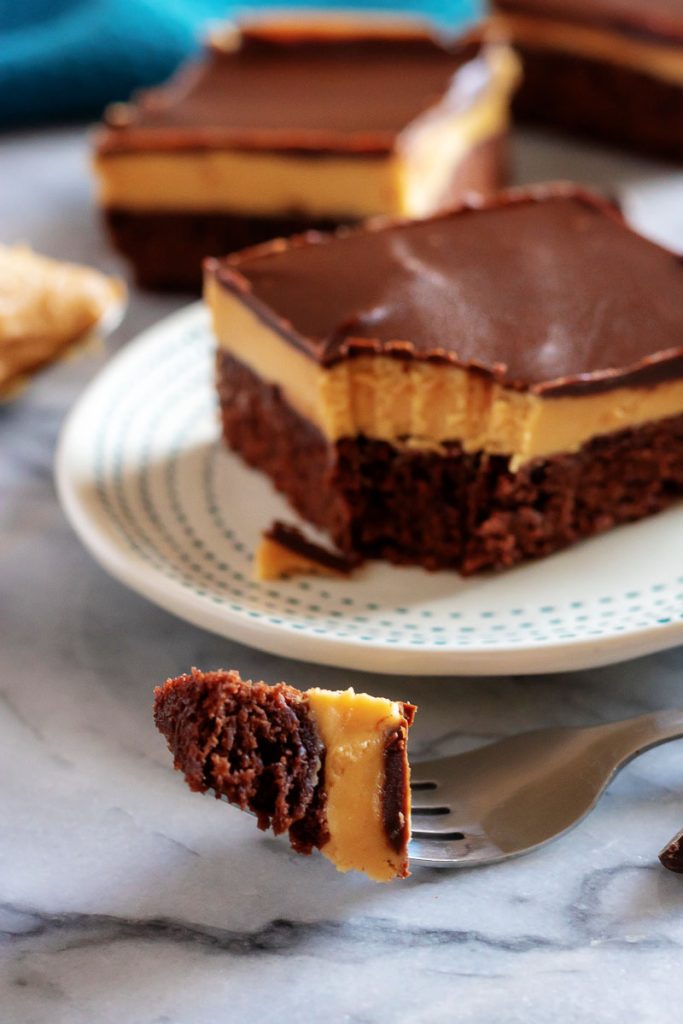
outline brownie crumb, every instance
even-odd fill
[[[683,830],[681,830],[659,854],[659,859],[663,866],[669,870],[678,873],[683,873]]]
[[[174,759],[175,768],[183,772],[190,789],[201,792],[213,791],[216,796],[256,814],[260,830],[272,829],[278,835],[288,830],[291,844],[300,853],[309,853],[329,840],[325,810],[324,779],[324,749],[303,693],[282,682],[271,687],[262,682],[243,681],[236,671],[201,672],[195,668],[189,674],[168,680],[154,691],[154,718],[158,729],[164,735]]]
[[[345,555],[322,546],[308,539],[299,528],[277,520],[264,532],[260,552],[259,569],[261,578],[270,579],[294,573],[309,572],[337,576],[349,576],[362,562],[362,557],[355,555]],[[267,544],[270,551],[273,545],[279,557],[269,560],[278,563],[271,565],[265,556]]]

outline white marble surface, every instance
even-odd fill
[[[259,1021],[442,1022],[508,1024],[659,1022],[678,1013],[683,993],[683,879],[659,868],[656,851],[683,823],[683,742],[652,751],[622,772],[595,813],[566,838],[533,856],[490,868],[448,873],[419,870],[406,882],[382,888],[359,877],[340,876],[321,858],[302,859],[233,809],[187,792],[151,722],[151,685],[189,666],[235,665],[248,675],[302,684],[347,685],[347,674],[277,659],[213,637],[172,618],[108,578],[81,548],[57,507],[51,463],[59,425],[70,404],[111,352],[177,302],[135,295],[128,318],[102,354],[50,370],[23,398],[0,411],[0,1021],[5,1024],[200,1024]],[[356,685],[415,700],[421,707],[413,737],[414,754],[454,751],[498,735],[542,724],[594,722],[683,703],[683,650],[607,669],[546,678],[388,680],[355,677]],[[77,130],[8,137],[0,150],[0,238],[26,240],[48,252],[114,267],[89,201],[84,134]],[[527,139],[517,146],[521,176],[574,176],[620,187],[630,211],[647,221],[654,206],[680,194],[681,176],[634,161]],[[683,248],[683,202],[657,222],[656,231]]]

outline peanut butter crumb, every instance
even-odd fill
[[[90,331],[100,323],[106,313],[122,305],[125,297],[125,286],[119,281],[88,267],[57,261],[37,254],[26,246],[0,246],[0,396],[8,397],[17,393],[26,379],[41,367],[64,357],[73,345],[86,341]]]

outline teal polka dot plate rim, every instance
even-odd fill
[[[263,475],[250,469],[221,445],[213,383],[213,345],[206,310],[198,302],[160,322],[116,355],[84,393],[63,427],[57,454],[57,486],[65,512],[87,548],[112,575],[163,608],[199,626],[272,653],[351,669],[414,675],[512,674],[563,671],[606,664],[671,647],[683,641],[683,506],[584,543],[552,557],[502,574],[463,579],[451,572],[433,573],[372,562],[344,581],[313,577],[261,583],[253,579],[252,560],[261,532],[277,517],[293,522],[297,519]]]

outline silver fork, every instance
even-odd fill
[[[411,863],[440,867],[464,867],[495,862],[532,851],[565,833],[587,815],[619,769],[646,750],[683,736],[683,710],[666,710],[604,725],[584,728],[550,728],[519,734],[462,754],[413,765],[411,782],[413,813],[409,853]]]

